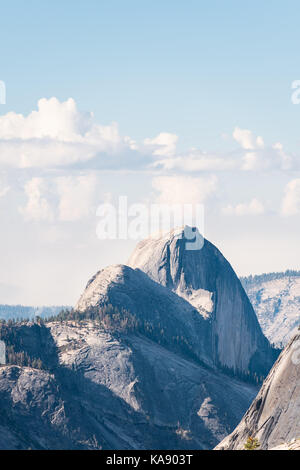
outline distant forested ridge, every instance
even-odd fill
[[[300,271],[296,270],[287,270],[284,272],[277,272],[265,273],[257,275],[251,275],[243,277],[240,277],[240,280],[243,286],[246,290],[249,288],[261,283],[284,278],[287,277],[300,277]]]
[[[56,315],[64,309],[70,306],[44,306],[36,307],[32,306],[14,305],[10,305],[2,304],[0,307],[0,319],[6,319],[4,320],[15,319],[32,319],[38,316],[43,318],[47,318]]]
[[[300,271],[294,270],[288,270],[284,272],[271,273],[245,277],[240,278],[240,279],[257,315],[259,322],[264,333],[272,344],[282,349],[298,331],[299,322],[300,300]]]

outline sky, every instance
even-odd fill
[[[204,235],[218,247],[230,262],[238,275],[243,275],[300,268],[300,140],[298,128],[300,119],[299,18],[300,6],[298,1],[176,0],[60,0],[13,0],[1,3],[0,28],[0,85],[5,82],[6,104],[0,104],[0,212],[1,216],[0,249],[0,303],[36,305],[74,304],[91,276],[106,265],[126,262],[137,241],[132,239],[101,240],[97,235],[99,205],[109,203],[117,207],[120,196],[127,196],[130,204],[202,204],[204,208]]]

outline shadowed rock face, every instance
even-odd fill
[[[286,443],[286,446],[295,447],[299,447],[300,427],[300,335],[297,335],[283,351],[271,370],[262,387],[259,393],[237,428],[217,446],[216,450],[231,450],[242,449],[249,436],[257,438],[260,444],[260,449],[271,449]]]
[[[142,336],[109,332],[89,320],[80,324],[73,322],[53,322],[41,328],[41,334],[36,334],[39,327],[35,325],[35,335],[31,327],[22,326],[22,332],[28,337],[32,333],[32,345],[26,343],[25,348],[31,347],[45,364],[50,353],[49,370],[39,370],[27,367],[9,366],[0,367],[0,449],[196,449],[210,449],[233,429],[257,392],[255,388],[204,367]]]
[[[83,312],[92,307],[101,307],[108,305],[125,310],[136,320],[137,326],[136,331],[147,336],[147,326],[151,331],[151,338],[166,346],[170,349],[189,356],[212,367],[215,366],[211,357],[211,345],[208,324],[192,305],[166,288],[153,281],[144,273],[138,269],[135,270],[127,266],[121,265],[115,265],[102,270],[92,278],[74,309]]]
[[[156,239],[150,238],[139,243],[128,263],[131,267],[141,269],[155,281],[175,292],[192,304],[209,324],[212,351],[211,353],[214,363],[241,373],[255,372],[259,375],[266,375],[276,358],[276,354],[263,334],[251,304],[240,282],[229,263],[215,246],[205,239],[203,248],[198,250],[187,250],[183,230],[174,230],[170,234]]]

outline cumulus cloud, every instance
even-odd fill
[[[25,169],[32,168],[51,168],[76,166],[82,169],[101,168],[116,170],[125,169],[177,171],[188,173],[206,171],[229,171],[233,170],[254,171],[263,171],[275,168],[284,170],[294,168],[292,158],[285,153],[281,144],[277,143],[267,149],[261,136],[256,137],[250,130],[236,127],[233,132],[233,137],[241,146],[240,151],[230,155],[212,154],[193,149],[181,154],[177,152],[178,135],[163,131],[153,138],[147,138],[140,144],[130,137],[120,135],[117,123],[113,122],[109,125],[102,125],[96,122],[93,114],[79,111],[75,101],[71,98],[63,102],[54,97],[49,99],[43,98],[38,101],[37,109],[25,116],[14,112],[10,112],[0,117],[0,167]]]
[[[47,185],[44,179],[39,177],[35,177],[26,183],[25,188],[25,193],[27,197],[27,204],[19,209],[25,220],[30,221],[46,220],[49,221],[53,220],[54,214],[52,209],[45,195],[48,189]]]
[[[300,213],[300,178],[296,178],[298,179],[291,180],[287,185],[285,189],[285,194],[281,206],[281,214],[285,216],[289,216],[296,215]]]
[[[76,221],[86,217],[91,213],[94,201],[94,198],[97,181],[95,175],[92,174],[88,175],[81,175],[76,177],[68,176],[64,176],[56,178],[56,182],[59,199],[59,204],[58,208],[59,214],[59,219],[63,221]]]
[[[92,174],[82,174],[78,176],[36,177],[31,179],[26,183],[24,188],[27,199],[27,204],[19,209],[25,220],[30,221],[43,221],[52,222],[56,220],[72,222],[80,220],[89,216],[93,210],[95,194],[97,183],[96,175]]]
[[[277,143],[270,147],[265,147],[262,137],[255,137],[250,130],[236,128],[233,133],[235,139],[239,142],[242,147],[240,151],[226,155],[227,154],[211,154],[194,148],[183,154],[169,154],[168,157],[161,155],[162,158],[155,160],[150,166],[155,169],[170,171],[170,170],[179,171],[190,173],[194,172],[209,171],[265,171],[274,169],[287,170],[294,167],[293,159],[283,149],[282,144]]]
[[[144,145],[150,148],[154,156],[160,156],[169,157],[174,155],[176,151],[176,145],[178,140],[178,136],[174,134],[164,132],[153,138],[146,138],[144,141]]]
[[[163,204],[194,204],[203,203],[207,198],[209,196],[217,190],[217,178],[213,175],[206,178],[198,177],[200,178],[177,176],[162,176],[153,178],[152,183],[153,188],[158,192],[156,199],[157,202]]]
[[[130,149],[133,150],[138,150],[139,147],[138,146],[136,141],[128,136],[125,136],[124,139],[125,144],[127,144]]]
[[[245,171],[263,171],[275,169],[284,170],[292,169],[293,163],[292,158],[284,152],[281,144],[276,144],[271,148],[263,151],[259,151],[247,152],[242,158],[242,162],[241,169]]]
[[[24,140],[33,139],[42,139],[47,138],[70,142],[78,140],[86,134],[92,126],[92,113],[80,113],[77,109],[75,101],[71,98],[64,102],[61,102],[55,98],[47,99],[43,98],[38,101],[38,110],[32,112],[26,117],[21,114],[10,112],[5,115],[0,117],[0,139],[20,139]]]
[[[286,154],[281,143],[277,143],[266,149],[263,138],[259,136],[257,137],[249,130],[236,127],[233,133],[233,137],[241,146],[243,150],[246,150],[239,163],[239,169],[246,171],[264,171],[274,169],[287,170],[292,168],[294,164],[292,157]]]
[[[33,111],[27,116],[10,112],[0,117],[0,164],[4,166],[22,168],[64,166],[91,159],[102,153],[107,153],[112,155],[125,149],[134,149],[134,141],[128,138],[120,138],[117,123],[105,126],[96,123],[92,113],[83,113],[78,110],[75,101],[71,98],[62,103],[56,98],[47,99],[43,98],[38,103],[38,111]]]
[[[260,215],[264,213],[265,211],[263,204],[258,200],[255,198],[248,203],[240,203],[234,206],[235,205],[229,205],[223,208],[222,210],[223,214],[228,215],[240,216],[249,215]]]
[[[251,131],[246,129],[242,129],[238,127],[236,127],[233,132],[233,138],[240,144],[243,149],[249,150],[253,150],[259,148],[263,148],[264,146],[264,142],[261,136],[255,137]]]

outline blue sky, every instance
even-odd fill
[[[300,268],[299,230],[300,226],[300,147],[299,128],[300,106],[292,104],[292,82],[300,79],[299,54],[300,35],[299,24],[300,3],[296,1],[178,0],[50,0],[13,0],[1,4],[0,27],[0,79],[6,82],[7,96],[6,105],[0,105],[0,211],[3,229],[0,234],[0,303],[49,304],[74,304],[89,276],[105,265],[126,261],[135,244],[133,240],[99,241],[96,236],[96,207],[106,201],[116,201],[120,195],[127,195],[132,203],[201,203],[205,205],[205,235],[220,248],[239,275]]]
[[[0,37],[2,78],[7,84],[7,109],[27,113],[35,106],[38,98],[55,96],[63,101],[72,95],[82,110],[92,110],[101,122],[117,121],[123,133],[140,138],[146,135],[155,135],[162,130],[180,135],[179,147],[198,146],[211,149],[220,149],[224,144],[220,138],[222,133],[231,131],[234,126],[249,128],[269,141],[277,139],[294,151],[299,142],[297,132],[299,109],[290,103],[291,82],[299,76],[299,31],[298,22],[300,6],[298,1],[255,1],[249,2],[212,0],[208,1],[148,0],[27,1],[25,6],[23,1],[12,1],[1,4]]]

